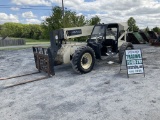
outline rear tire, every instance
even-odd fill
[[[119,50],[119,60],[121,64],[122,62],[122,61],[125,50],[130,49],[134,49],[133,44],[130,42],[127,42],[123,43]]]
[[[93,50],[93,49],[88,46],[84,46],[79,48],[78,48],[73,55],[71,63],[73,68],[77,73],[84,74],[89,72],[92,71],[93,68],[95,63],[95,54]]]

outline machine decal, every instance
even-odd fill
[[[67,35],[68,36],[72,36],[82,34],[82,30],[80,29],[76,29],[74,30],[70,30],[66,31]]]

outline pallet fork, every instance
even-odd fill
[[[38,72],[35,72],[21,75],[13,76],[4,78],[0,78],[0,80],[6,80],[10,79],[17,78],[25,76],[27,76],[40,73],[42,71],[46,72],[47,74],[48,72],[48,76],[43,77],[31,80],[26,80],[28,81],[21,82],[7,86],[4,88],[8,88],[24,84],[40,80],[46,79],[52,76],[53,75],[55,75],[53,62],[51,58],[52,58],[52,56],[50,52],[50,49],[39,47],[33,47],[34,58],[35,60],[36,67],[38,70]]]
[[[17,78],[30,75],[37,74],[41,72],[42,71],[47,73],[49,75],[47,76],[31,80],[26,80],[28,81],[18,83],[4,87],[7,88],[12,87],[28,83],[40,80],[46,79],[50,77],[55,75],[55,73],[54,68],[55,64],[54,60],[57,54],[57,52],[61,46],[62,42],[61,39],[56,39],[56,37],[60,38],[61,37],[60,33],[63,31],[60,30],[56,30],[51,33],[51,47],[47,48],[39,47],[32,47],[34,56],[35,64],[35,65],[38,70],[38,72],[35,72],[21,75],[8,77],[4,78],[0,78],[0,80],[6,80],[10,79]]]

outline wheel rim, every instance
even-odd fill
[[[81,65],[83,69],[87,69],[91,66],[92,62],[92,57],[90,53],[87,53],[83,54],[83,55],[81,59]]]

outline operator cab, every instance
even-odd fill
[[[112,23],[114,24],[103,24],[95,25],[92,32],[89,40],[87,41],[89,46],[93,48],[91,49],[94,49],[97,58],[102,58],[99,56],[104,56],[108,55],[107,56],[111,54],[116,54],[118,51],[118,45],[119,29],[119,25],[116,23]]]

